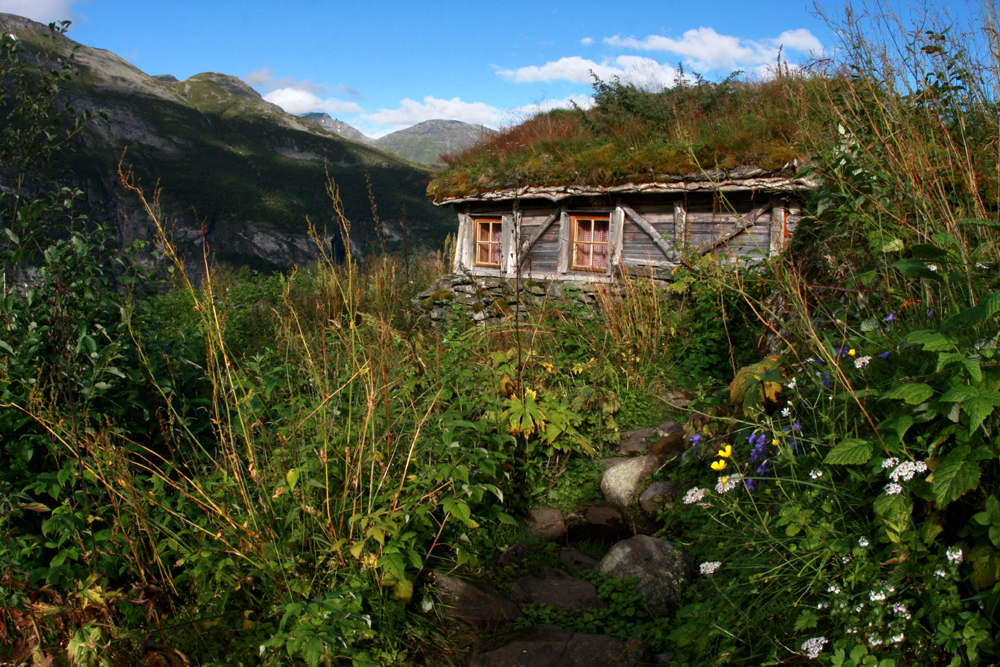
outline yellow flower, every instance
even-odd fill
[[[718,450],[718,456],[725,458],[729,458],[732,453],[732,445],[726,445],[724,449]]]
[[[554,368],[553,364],[547,362],[543,362],[539,365],[541,365],[545,371],[549,373],[553,373],[555,369]]]
[[[712,463],[711,466],[712,469],[718,471],[725,469],[727,463],[724,459],[720,459]]]
[[[853,357],[854,356],[856,355],[856,350],[853,348],[852,348],[848,351],[848,355]]]
[[[776,447],[780,444],[778,438],[777,440],[776,438],[772,440],[772,445]]]

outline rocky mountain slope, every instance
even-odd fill
[[[440,155],[444,153],[456,152],[475,144],[481,137],[493,135],[495,131],[480,125],[471,124],[453,120],[430,120],[376,139],[369,137],[347,123],[331,117],[325,113],[308,113],[301,117],[319,124],[329,131],[350,140],[371,145],[415,163],[431,165],[440,164]]]
[[[83,189],[84,212],[92,219],[115,221],[123,244],[152,235],[150,220],[121,186],[116,172],[119,161],[137,175],[149,192],[159,185],[163,210],[174,229],[174,238],[185,256],[200,260],[203,241],[222,259],[259,268],[287,268],[318,256],[307,234],[310,222],[339,245],[339,231],[325,187],[328,174],[338,185],[347,217],[351,220],[351,243],[359,251],[369,246],[379,238],[399,239],[405,226],[417,246],[435,247],[454,226],[451,216],[431,205],[424,195],[429,173],[382,151],[344,139],[311,121],[283,112],[235,76],[209,72],[178,81],[170,75],[151,77],[111,52],[80,45],[61,35],[51,35],[45,26],[17,16],[0,13],[0,31],[15,35],[34,65],[53,66],[73,49],[80,74],[62,96],[75,111],[106,109],[106,120],[93,121],[66,157],[70,166],[63,183]],[[369,182],[382,225],[376,230],[369,198]],[[0,165],[0,188],[7,176]]]

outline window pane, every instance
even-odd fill
[[[593,240],[596,242],[607,243],[609,238],[609,221],[605,220],[596,220],[592,222],[594,227],[593,232]]]
[[[500,243],[502,236],[502,223],[492,223],[491,241],[494,243]]]
[[[499,265],[501,257],[501,246],[498,244],[490,244],[491,254],[491,263]]]
[[[608,245],[595,245],[592,246],[593,250],[593,258],[592,267],[597,268],[606,268],[607,266]]]

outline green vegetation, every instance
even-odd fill
[[[409,301],[450,265],[446,256],[415,261],[393,254],[317,264],[288,275],[213,272],[197,287],[178,274],[167,292],[137,263],[113,256],[99,225],[52,231],[74,210],[74,192],[44,187],[0,198],[5,276],[0,303],[0,457],[0,647],[9,663],[102,665],[259,664],[443,665],[463,663],[462,636],[446,634],[427,575],[432,572],[490,573],[496,553],[518,539],[517,519],[535,497],[568,504],[587,501],[583,486],[596,478],[591,456],[607,454],[623,429],[653,425],[664,416],[663,392],[683,386],[696,395],[685,426],[698,455],[676,459],[667,473],[685,493],[660,511],[664,537],[692,556],[699,571],[671,617],[652,619],[627,582],[593,578],[609,609],[572,616],[530,606],[528,619],[643,638],[681,666],[819,664],[841,667],[968,666],[997,664],[1000,627],[1000,212],[998,208],[1000,49],[976,57],[975,44],[942,29],[915,31],[847,23],[836,84],[813,78],[819,102],[796,113],[834,131],[816,133],[811,168],[821,182],[787,254],[746,268],[690,259],[668,291],[627,280],[624,301],[602,295],[598,318],[553,302],[523,325],[427,327]],[[35,150],[54,148],[73,127],[59,133],[4,136],[4,151],[31,135]],[[339,230],[351,227],[335,187],[331,191]],[[173,267],[172,247],[161,238],[157,269]],[[23,121],[45,96],[6,109]],[[17,47],[2,40],[5,67],[18,67]],[[554,564],[554,550],[540,549],[527,566]],[[18,271],[37,248],[39,269],[31,277]]]

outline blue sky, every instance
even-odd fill
[[[775,63],[780,46],[784,60],[795,64],[832,48],[832,33],[807,0],[761,0],[757,2],[677,1],[594,2],[587,0],[520,0],[512,2],[409,2],[290,0],[281,3],[262,0],[0,0],[0,10],[47,22],[65,17],[74,21],[69,36],[85,45],[111,50],[149,74],[172,74],[181,79],[210,70],[242,77],[269,100],[291,112],[324,111],[375,137],[436,117],[497,126],[523,118],[540,108],[588,102],[592,69],[605,80],[617,75],[647,85],[671,85],[678,66],[716,80],[737,69],[762,73]]]

